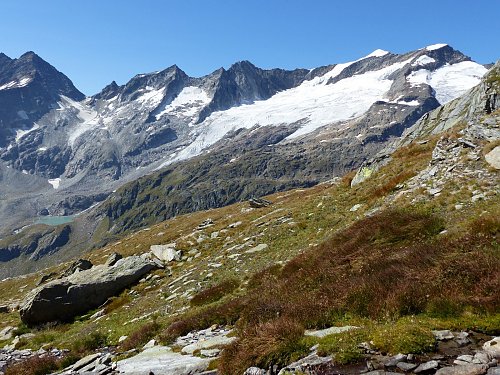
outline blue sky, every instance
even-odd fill
[[[29,50],[34,51],[72,79],[79,89],[89,95],[96,93],[113,80],[123,84],[136,74],[158,70],[176,64],[188,74],[194,76],[205,75],[222,66],[227,68],[236,61],[249,60],[259,67],[309,68],[356,59],[378,48],[400,53],[437,43],[447,43],[481,63],[493,62],[500,58],[500,21],[500,0],[422,0],[418,1],[372,0],[343,1],[327,0],[256,0],[252,1],[230,0],[145,0],[141,1],[95,0],[78,1],[58,0],[1,0],[0,5],[0,51],[14,58]]]

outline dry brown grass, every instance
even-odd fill
[[[125,291],[119,296],[112,298],[109,303],[107,303],[104,309],[104,313],[107,314],[125,305],[131,301],[131,297]]]
[[[190,302],[191,306],[200,306],[208,304],[215,302],[219,300],[226,295],[234,291],[239,285],[239,281],[235,279],[230,279],[222,281],[218,284],[205,289],[198,293],[192,298]]]
[[[30,358],[14,364],[8,367],[4,375],[43,375],[48,374],[58,369],[61,361],[53,357],[43,357],[35,356]]]
[[[271,368],[275,365],[282,367],[294,360],[297,355],[307,353],[308,348],[300,344],[303,337],[304,329],[300,323],[286,318],[277,318],[277,319],[261,323],[249,327],[242,332],[240,340],[227,347],[223,352],[221,360],[219,362],[219,371],[224,374],[232,374],[243,373],[245,369],[253,365],[262,368]]]
[[[439,234],[443,228],[443,220],[430,214],[399,210],[386,212],[361,220],[318,246],[299,255],[280,270],[275,267],[260,273],[257,280],[251,280],[248,295],[213,308],[202,310],[171,325],[167,331],[173,336],[212,324],[237,322],[241,340],[226,351],[219,364],[224,374],[236,373],[250,362],[267,364],[290,355],[293,351],[281,349],[281,342],[292,345],[293,339],[282,340],[280,334],[264,333],[262,327],[267,327],[269,332],[274,331],[265,324],[294,324],[303,327],[324,327],[332,324],[337,317],[347,313],[375,319],[390,318],[431,311],[436,301],[458,307],[450,314],[460,314],[465,307],[481,312],[494,312],[500,309],[500,297],[497,292],[500,288],[498,245],[497,240],[499,218],[493,215],[481,217],[471,223],[462,237],[449,238]],[[258,347],[264,356],[258,357],[251,347]]]

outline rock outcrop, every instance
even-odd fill
[[[158,264],[144,257],[132,256],[118,260],[114,266],[99,265],[84,271],[78,272],[61,279],[52,281],[30,292],[20,307],[21,320],[28,325],[34,325],[54,321],[67,321],[78,315],[103,304],[108,298],[121,292],[124,288],[136,282],[143,276],[152,270],[158,268]]]

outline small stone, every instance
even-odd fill
[[[149,342],[144,345],[143,349],[146,349],[154,347],[156,344],[156,340],[154,339],[150,340]]]
[[[260,244],[246,251],[245,252],[245,253],[250,254],[262,251],[267,249],[268,247],[268,245],[266,244]]]
[[[213,357],[217,357],[219,354],[221,350],[219,349],[204,349],[200,351],[200,354],[204,357],[208,357],[212,358]]]
[[[485,159],[492,167],[496,169],[500,169],[500,146],[496,146],[492,151],[485,155]]]
[[[472,363],[468,361],[464,361],[462,360],[457,359],[453,361],[453,364],[458,365],[466,365]]]
[[[243,375],[266,375],[266,370],[261,369],[256,367],[251,367],[246,369]]]
[[[400,353],[392,357],[386,362],[383,364],[387,367],[392,367],[396,366],[399,362],[402,362],[406,360],[407,358],[407,356],[403,354]]]
[[[351,207],[349,211],[351,212],[355,212],[361,208],[362,206],[362,204],[355,204],[355,205]]]
[[[439,367],[439,363],[435,360],[431,360],[431,361],[426,362],[419,365],[414,371],[415,373],[419,373],[431,370],[436,369]]]
[[[487,364],[491,361],[492,357],[486,352],[477,352],[474,356],[474,360],[478,361],[480,365],[481,364]]]
[[[171,244],[163,245],[152,245],[150,248],[151,253],[157,258],[162,261],[165,262],[180,261],[182,257],[182,252],[179,250],[175,250],[175,243]]]
[[[474,356],[470,355],[461,355],[457,357],[457,360],[466,362],[471,363],[474,358]]]
[[[306,336],[311,336],[321,338],[329,335],[342,333],[356,329],[360,328],[359,327],[353,326],[345,326],[341,327],[332,327],[320,330],[306,330],[305,333]]]
[[[97,354],[92,354],[85,357],[76,362],[72,367],[72,371],[76,371],[90,364],[99,358],[100,358],[101,354],[99,353],[95,353]]]
[[[403,362],[399,362],[398,364],[397,362],[397,367],[403,371],[408,371],[408,372],[416,368],[417,366],[417,365],[413,363]]]
[[[452,332],[448,330],[434,330],[432,332],[436,340],[442,341],[449,340],[454,338],[454,336]]]
[[[442,188],[432,188],[428,190],[429,194],[435,196],[439,194],[442,190]]]
[[[124,336],[120,336],[119,340],[118,338],[118,343],[120,343],[124,341],[129,337],[125,335]]]
[[[111,266],[115,265],[117,261],[123,258],[123,257],[121,254],[114,252],[108,258],[105,263],[105,265],[110,266]]]
[[[0,341],[4,341],[8,340],[12,338],[13,332],[15,329],[15,328],[11,326],[7,326],[0,331]]]
[[[242,223],[243,222],[239,221],[231,224],[229,224],[228,228],[235,228],[241,225]]]
[[[467,345],[471,342],[469,338],[469,334],[466,332],[461,332],[457,334],[455,338],[455,342],[457,343],[459,347],[462,347]]]

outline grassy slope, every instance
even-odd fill
[[[159,278],[138,284],[115,299],[102,319],[80,318],[73,323],[34,330],[35,338],[20,345],[37,349],[42,345],[72,348],[77,351],[84,347],[89,331],[99,332],[111,344],[116,344],[120,336],[148,331],[135,342],[142,342],[160,330],[163,340],[215,323],[236,323],[242,340],[226,351],[221,363],[222,370],[230,374],[250,364],[284,363],[305,350],[311,343],[303,340],[303,328],[350,322],[366,327],[354,337],[346,336],[345,342],[353,343],[363,338],[371,338],[389,351],[399,349],[407,341],[423,340],[419,350],[428,347],[429,328],[471,328],[494,332],[499,326],[498,275],[492,272],[500,266],[498,239],[499,198],[495,195],[486,201],[466,204],[463,210],[454,210],[455,203],[470,202],[472,191],[481,187],[481,181],[469,180],[460,181],[432,199],[419,190],[411,196],[397,196],[401,184],[427,166],[437,137],[424,144],[413,144],[397,152],[392,161],[364,183],[353,188],[349,187],[350,175],[335,184],[324,184],[308,189],[275,194],[267,198],[275,203],[267,208],[251,210],[243,203],[177,217],[131,235],[87,255],[95,264],[103,262],[114,251],[127,255],[145,253],[152,244],[176,243],[185,253],[197,249],[202,255],[172,265],[169,270],[155,271]],[[19,299],[36,284],[42,273],[0,282],[0,300],[4,302]],[[0,314],[0,327],[20,324],[17,313]],[[342,346],[346,361],[358,357],[355,345]],[[329,339],[320,343],[326,352],[339,352],[339,344]],[[226,280],[237,280],[238,288],[213,288]],[[245,253],[254,246],[263,243],[270,245],[265,251],[254,253]],[[195,227],[209,217],[215,225],[200,231]],[[148,330],[142,327],[154,318],[160,328]],[[197,306],[190,307],[190,299],[200,291]],[[393,330],[393,341],[383,339],[388,329]],[[404,318],[409,314],[419,314],[415,321]],[[363,204],[359,210],[352,212],[350,208],[359,203]],[[378,209],[377,217],[364,216]],[[242,221],[239,226],[231,229],[230,224]],[[487,169],[483,159],[477,166]]]

